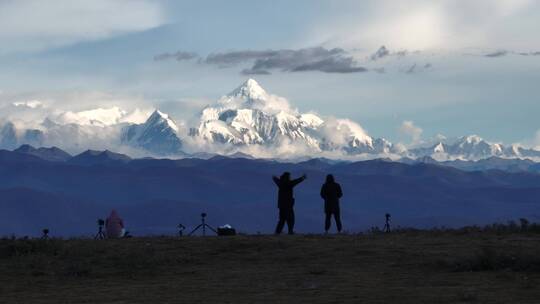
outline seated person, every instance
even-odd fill
[[[117,210],[112,210],[111,214],[109,216],[106,220],[105,225],[105,227],[107,238],[119,238],[123,237],[125,232],[123,220],[121,219],[116,211]]]

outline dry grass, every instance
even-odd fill
[[[72,240],[0,240],[0,303],[193,303],[197,302],[218,303],[503,303],[540,303],[540,234],[524,233],[499,234],[486,232],[455,233],[449,232],[421,232],[417,231],[382,235],[353,235],[331,236],[306,235],[288,236],[253,236],[190,238],[140,238],[100,241],[76,239]]]

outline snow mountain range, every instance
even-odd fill
[[[528,149],[515,145],[505,146],[498,143],[489,143],[480,137],[475,135],[461,137],[453,142],[445,142],[441,141],[431,146],[419,148],[411,149],[407,152],[408,156],[414,158],[431,157],[437,160],[452,160],[456,159],[465,160],[476,160],[485,159],[493,157],[508,158],[540,158],[540,151],[532,149]]]
[[[298,159],[309,157],[324,157],[336,159],[375,158],[382,157],[419,159],[428,157],[439,161],[456,160],[478,160],[492,157],[540,159],[540,151],[524,148],[517,145],[505,146],[498,143],[490,143],[475,135],[462,137],[456,140],[442,140],[431,145],[406,149],[402,144],[394,144],[383,138],[373,138],[358,124],[348,119],[325,117],[312,113],[301,113],[292,107],[286,99],[266,92],[255,80],[249,79],[230,93],[220,98],[217,102],[202,109],[197,125],[187,126],[178,123],[167,114],[156,109],[146,117],[140,112],[129,113],[118,108],[88,110],[81,112],[67,112],[54,118],[46,117],[40,124],[29,127],[19,126],[11,121],[0,122],[0,148],[13,149],[24,144],[35,146],[57,146],[71,153],[79,153],[88,149],[101,150],[109,149],[137,156],[179,156],[209,154],[233,155],[238,154],[269,158]]]

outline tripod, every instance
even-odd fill
[[[384,225],[383,231],[387,233],[391,232],[390,224],[390,220],[391,216],[389,213],[386,213],[385,216],[385,227]]]
[[[98,231],[94,238],[94,239],[98,240],[105,239],[105,235],[103,231],[104,224],[104,220],[100,219],[99,218],[97,222],[98,224]]]
[[[217,231],[214,229],[209,225],[205,223],[205,218],[207,215],[206,213],[202,213],[201,216],[201,224],[200,224],[193,230],[188,234],[190,236],[195,233],[198,229],[202,227],[202,235],[205,236],[206,234],[206,228],[210,229],[211,230],[215,233],[217,234]]]
[[[46,228],[42,230],[42,234],[41,239],[45,240],[49,239],[49,229]]]
[[[183,231],[184,231],[186,227],[184,225],[180,224],[179,223],[177,227],[178,231],[178,235],[179,237],[183,236]]]

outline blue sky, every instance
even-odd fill
[[[232,90],[250,76],[255,78],[267,91],[287,98],[291,104],[303,111],[314,111],[322,115],[350,118],[361,124],[372,136],[407,142],[414,133],[426,139],[440,133],[450,137],[477,134],[491,141],[540,145],[538,114],[540,110],[540,50],[540,2],[527,0],[431,1],[155,1],[148,0],[90,1],[0,1],[0,103],[10,103],[27,99],[47,100],[59,107],[77,110],[99,106],[158,107],[180,120],[194,116],[200,108]],[[234,63],[209,60],[216,53],[224,58],[237,58]],[[387,54],[373,60],[371,56],[384,44]],[[190,54],[194,58],[178,60],[177,54]],[[312,54],[317,49],[325,53],[316,58]],[[168,59],[156,60],[156,56],[166,54]],[[339,53],[326,54],[338,47]],[[263,68],[257,68],[257,59],[263,64]],[[245,70],[257,73],[247,76]]]

